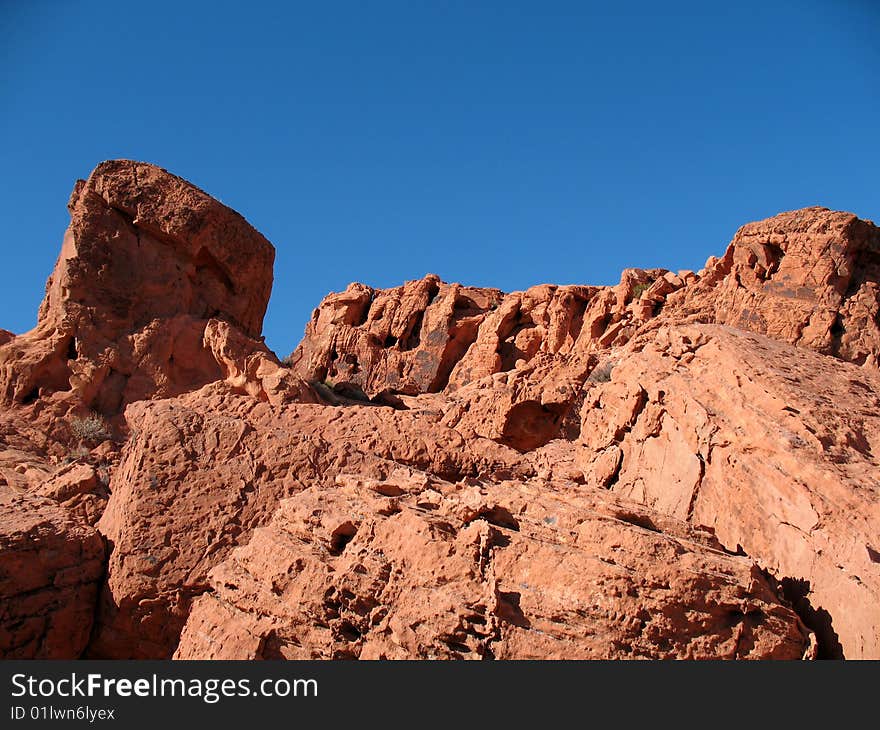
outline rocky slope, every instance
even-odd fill
[[[180,178],[143,162],[110,161],[76,184],[70,203],[71,221],[34,330],[18,336],[0,330],[0,651],[7,657],[192,658],[880,658],[880,370],[880,229],[852,215],[811,207],[740,228],[724,255],[697,272],[625,270],[617,287],[541,285],[515,294],[445,283],[433,275],[385,291],[355,283],[319,304],[296,351],[283,364],[261,343],[260,330],[272,284],[273,247],[242,218]]]

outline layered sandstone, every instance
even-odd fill
[[[0,594],[5,656],[86,656],[110,658],[563,658],[683,657],[715,658],[880,657],[880,480],[876,453],[880,447],[880,232],[852,215],[812,207],[742,227],[722,258],[711,258],[701,272],[626,269],[616,287],[542,285],[513,294],[446,283],[433,275],[385,291],[355,283],[319,304],[287,368],[264,345],[259,334],[272,283],[273,247],[242,218],[187,182],[149,164],[111,160],[76,185],[70,202],[71,222],[34,331],[17,336],[0,330],[0,487],[8,503],[0,561],[9,560]]]

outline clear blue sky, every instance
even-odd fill
[[[700,268],[708,255],[721,253],[739,224],[814,203],[880,219],[880,3],[869,0],[743,0],[739,2],[502,2],[409,0],[398,2],[55,2],[0,0],[0,115],[2,255],[0,326],[18,332],[31,328],[68,219],[65,204],[74,181],[105,159],[122,157],[154,162],[194,182],[246,216],[277,248],[275,286],[264,330],[269,344],[281,355],[296,346],[311,311],[323,296],[357,279],[384,288],[434,271],[445,280],[516,290],[541,282],[615,284],[623,267]]]

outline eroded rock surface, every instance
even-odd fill
[[[798,659],[813,652],[809,633],[792,610],[783,605],[768,581],[749,560],[722,553],[708,535],[600,492],[542,482],[455,485],[402,471],[383,481],[341,476],[332,488],[310,488],[282,502],[269,523],[210,572],[211,591],[197,599],[176,654],[178,658],[272,659],[361,658],[365,659],[760,658]]]
[[[60,659],[80,657],[89,638],[100,579],[104,572],[104,543],[95,530],[79,522],[51,500],[18,492],[8,487],[0,487],[0,656],[9,659]]]
[[[132,404],[125,417],[139,426],[127,444],[121,466],[113,473],[111,501],[98,526],[112,543],[108,582],[92,652],[99,656],[163,657],[172,654],[193,597],[207,590],[207,573],[234,547],[248,540],[254,528],[269,521],[279,500],[315,484],[333,484],[333,475],[347,469],[378,478],[402,463],[452,478],[507,473],[529,473],[519,454],[488,440],[465,441],[456,431],[436,425],[428,429],[418,413],[371,406],[335,407],[301,403],[279,410],[270,403],[232,392],[227,383],[219,383],[182,398]]]
[[[320,303],[287,367],[263,344],[260,331],[272,284],[273,248],[245,219],[188,183],[150,164],[111,160],[76,185],[70,201],[71,221],[34,330],[17,336],[0,329],[0,619],[0,656],[142,658],[566,658],[681,657],[704,658],[880,658],[880,416],[880,232],[851,214],[810,207],[742,227],[724,254],[698,272],[628,269],[615,287],[541,285],[513,294],[446,283],[433,275],[384,291],[356,283]]]
[[[676,316],[694,315],[703,320],[727,324],[875,368],[880,358],[880,228],[849,213],[809,208],[781,214],[767,220],[745,225],[737,233],[723,258],[707,262],[705,274],[695,286],[671,297]]]
[[[686,325],[661,328],[634,339],[620,355],[609,382],[592,386],[583,402],[580,438],[549,446],[543,456],[544,470],[566,474],[593,485],[606,488],[695,525],[711,528],[728,550],[748,554],[780,579],[810,587],[811,601],[825,613],[812,620],[828,655],[873,656],[880,654],[880,634],[877,630],[880,581],[875,544],[880,534],[880,379],[876,370],[846,363],[758,335],[719,325]]]
[[[625,343],[649,319],[726,324],[877,368],[880,350],[880,228],[851,214],[810,207],[741,227],[722,258],[711,257],[702,272],[669,272],[661,269],[625,271],[616,287],[563,286],[544,285],[506,295],[494,289],[476,289],[445,284],[433,275],[391,290],[376,290],[354,283],[343,293],[329,295],[314,312],[302,342],[292,357],[295,370],[307,378],[352,380],[370,395],[387,388],[410,394],[440,391],[448,384],[455,388],[546,354],[572,356]]]
[[[203,342],[207,321],[217,318],[231,322],[252,338],[258,338],[272,285],[273,247],[239,215],[194,186],[153,165],[121,160],[101,163],[86,180],[77,182],[68,204],[72,219],[39,311],[37,328],[0,346],[0,396],[8,403],[25,403],[74,390],[77,400],[108,415],[117,413],[127,403],[157,395],[176,395],[220,378],[221,371]]]

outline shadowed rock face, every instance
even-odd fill
[[[9,489],[0,489],[0,655],[7,659],[24,658],[53,659],[77,657],[86,646],[92,625],[99,582],[104,570],[104,544],[94,529],[80,522],[52,500],[33,495],[17,494]]]
[[[273,248],[239,216],[185,181],[151,165],[117,160],[100,165],[71,197],[71,224],[34,331],[18,336],[0,330],[0,497],[9,505],[0,538],[0,655],[13,656],[236,658],[729,658],[880,657],[880,424],[879,235],[872,223],[813,207],[742,227],[725,253],[698,273],[627,269],[616,287],[542,285],[514,294],[447,283],[432,275],[386,291],[355,284],[321,302],[287,368],[261,343],[260,329],[272,283]],[[74,421],[91,409],[104,415],[107,434],[92,439]],[[24,604],[25,576],[32,576],[42,601]]]

